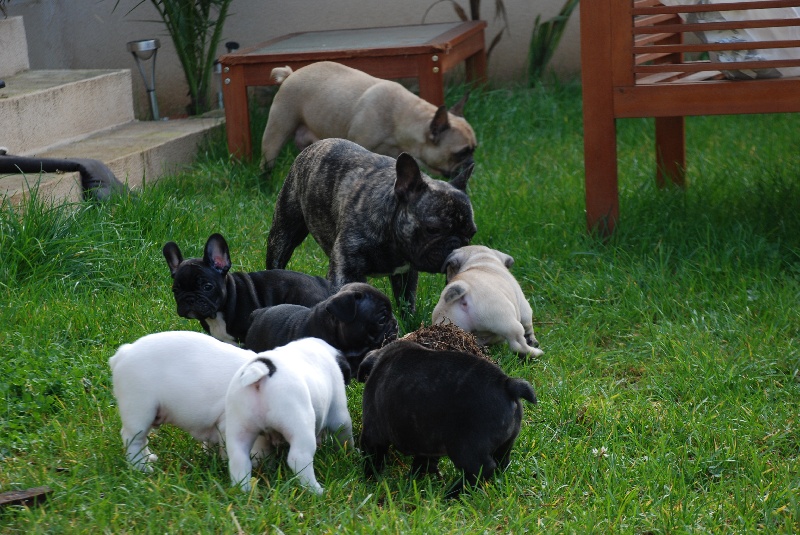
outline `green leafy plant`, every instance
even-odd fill
[[[172,40],[184,71],[189,89],[190,103],[187,110],[190,115],[200,114],[210,109],[211,83],[216,51],[222,36],[222,31],[232,0],[149,0],[158,12]],[[140,0],[127,12],[129,13],[146,2],[146,0]],[[122,0],[117,0],[115,6],[116,10]]]
[[[566,0],[558,15],[551,19],[541,23],[541,16],[537,14],[532,32],[528,57],[528,82],[531,87],[540,80],[558,45],[568,21],[579,0]]]

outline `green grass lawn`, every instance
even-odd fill
[[[163,180],[133,198],[57,208],[32,200],[24,216],[4,203],[0,219],[0,492],[47,485],[55,491],[43,506],[0,509],[0,532],[7,533],[338,533],[709,532],[800,532],[800,215],[800,117],[795,115],[688,118],[688,190],[655,188],[652,121],[627,119],[619,124],[621,215],[616,234],[606,244],[588,235],[585,229],[580,89],[569,85],[531,90],[499,90],[474,93],[466,110],[480,143],[470,190],[479,230],[473,241],[510,253],[517,261],[512,270],[533,306],[536,334],[545,353],[541,359],[522,361],[500,345],[491,354],[509,374],[525,378],[535,386],[540,404],[527,406],[509,470],[455,501],[443,500],[445,483],[437,479],[408,480],[408,458],[394,457],[382,480],[365,482],[358,452],[341,453],[329,442],[316,453],[316,475],[327,491],[320,498],[301,489],[283,464],[261,467],[258,486],[248,495],[229,488],[226,464],[179,430],[165,427],[153,434],[151,447],[160,457],[155,473],[146,477],[126,466],[107,361],[119,345],[153,332],[180,329],[200,330],[199,323],[177,317],[161,248],[166,241],[176,240],[186,256],[200,256],[208,234],[221,231],[230,245],[235,270],[262,270],[275,197],[295,153],[284,150],[272,183],[261,183],[256,164],[229,163],[221,138],[210,143],[191,170]],[[403,333],[427,323],[444,283],[443,275],[422,275],[416,315],[402,322]],[[288,268],[324,276],[328,260],[311,239],[296,251]],[[356,433],[360,430],[361,384],[352,384],[347,391]],[[456,476],[450,462],[442,463],[447,480]],[[371,281],[388,292],[387,280]]]

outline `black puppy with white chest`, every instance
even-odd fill
[[[321,339],[342,352],[347,362],[340,364],[346,383],[355,374],[361,361],[368,351],[379,348],[386,342],[394,340],[397,336],[398,324],[393,314],[390,300],[383,293],[366,283],[351,283],[343,286],[340,291],[312,307],[286,304],[255,310],[251,316],[251,322],[245,343],[247,348],[257,352],[261,352],[282,346],[300,338],[313,337]]]
[[[447,498],[460,495],[465,481],[472,486],[480,478],[491,478],[496,468],[505,469],[509,464],[511,450],[520,430],[522,415],[522,398],[534,404],[538,401],[531,385],[524,380],[507,376],[498,366],[485,359],[470,353],[432,350],[410,341],[399,340],[369,354],[363,361],[358,372],[358,380],[364,381],[361,449],[365,456],[365,475],[372,478],[382,471],[390,444],[403,454],[413,456],[412,475],[438,474],[438,460],[446,454],[464,475],[449,487]]]
[[[167,242],[163,248],[163,254],[169,267],[173,280],[172,288],[176,302],[178,314],[182,317],[199,320],[205,331],[221,341],[236,343],[244,341],[249,325],[251,312],[259,308],[286,303],[311,306],[328,298],[333,292],[330,283],[323,278],[286,270],[270,270],[254,272],[228,272],[232,265],[227,243],[221,234],[212,234],[206,242],[203,258],[184,259],[176,242]]]
[[[349,282],[366,282],[368,276],[389,275],[396,304],[406,303],[413,312],[419,271],[441,273],[447,256],[455,249],[466,245],[477,231],[466,189],[473,167],[469,167],[448,182],[433,179],[423,174],[412,156],[402,152],[397,159],[373,153],[354,143],[341,139],[326,139],[313,144],[301,152],[295,160],[278,196],[268,239],[266,265],[268,269],[285,268],[293,252],[310,233],[329,258],[328,278],[336,289]]]

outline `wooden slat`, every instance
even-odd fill
[[[649,54],[637,54],[635,57],[635,64],[639,65],[651,62],[657,62],[662,59],[672,56],[672,54],[655,53]],[[661,63],[667,63],[666,61]],[[671,62],[668,63],[672,64]]]
[[[687,53],[713,51],[747,50],[766,49],[793,48],[795,47],[800,48],[800,40],[779,40],[775,41],[757,41],[747,42],[725,43],[682,44],[678,45],[668,44],[653,44],[645,46],[634,46],[633,51],[634,54],[656,54],[679,53]]]
[[[717,12],[739,10],[764,9],[770,9],[792,7],[800,7],[800,1],[796,0],[762,0],[760,1],[750,1],[731,3],[697,4],[674,6],[664,6],[657,2],[650,3],[652,7],[642,5],[638,2],[635,3],[632,12],[634,16],[674,13]]]
[[[644,46],[655,43],[663,41],[673,37],[675,33],[656,33],[652,34],[639,35],[635,37],[634,46]]]
[[[672,71],[674,72],[666,72],[651,74],[642,77],[637,79],[637,85],[645,85],[663,83],[670,81],[684,78],[683,73]]]
[[[642,77],[637,80],[637,85],[668,84],[722,79],[724,76],[721,71],[713,70],[708,71],[700,71],[688,74],[676,71],[651,74]]]
[[[720,80],[724,78],[724,74],[720,71],[713,70],[715,71],[701,71],[684,76],[680,81],[687,82],[692,82],[710,80]]]
[[[668,14],[664,15],[658,14],[660,15],[654,15],[641,17],[637,17],[634,21],[634,27],[647,26],[660,24],[672,20],[680,20],[680,17],[674,14]]]
[[[654,6],[661,5],[660,0],[634,0],[633,5],[634,9],[637,9],[650,6]]]
[[[702,81],[691,83],[640,85],[633,87],[618,87],[614,89],[614,117],[658,117],[703,115],[800,112],[800,94],[797,90],[800,80],[796,78],[778,78],[774,79],[741,81],[733,80]]]
[[[696,62],[677,64],[676,63],[655,65],[638,65],[634,67],[634,72],[639,73],[647,73],[666,72],[672,70],[679,72],[699,72],[712,67],[722,70],[760,70],[776,68],[800,67],[800,59],[794,59],[790,60],[751,61],[735,62]]]
[[[736,29],[755,28],[791,27],[800,26],[800,19],[767,19],[763,20],[733,21],[720,22],[686,23],[652,26],[635,26],[633,30],[634,35],[666,32],[671,33],[701,32]]]

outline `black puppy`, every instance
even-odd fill
[[[286,270],[269,270],[249,273],[241,272],[229,273],[231,262],[227,243],[220,234],[213,234],[207,240],[203,258],[184,259],[177,244],[169,241],[163,248],[163,254],[170,269],[173,280],[172,287],[179,316],[199,320],[205,331],[220,340],[231,343],[238,343],[244,340],[249,326],[250,314],[259,308],[286,303],[310,306],[324,300],[333,293],[330,283],[323,278]]]
[[[390,299],[367,283],[351,283],[343,286],[341,290],[327,299],[312,307],[284,304],[256,310],[252,313],[250,326],[245,342],[246,348],[259,352],[282,346],[294,340],[306,337],[320,338],[342,352],[347,362],[339,364],[347,383],[368,351],[379,348],[386,342],[393,340],[397,337],[398,323],[393,315]]]
[[[447,498],[457,497],[463,489],[464,481],[472,485],[480,478],[490,478],[498,465],[502,470],[508,466],[512,447],[520,430],[522,414],[521,398],[536,404],[535,392],[528,382],[507,376],[499,367],[487,360],[468,353],[431,350],[413,342],[399,340],[369,354],[363,361],[358,372],[358,379],[364,381],[361,449],[365,456],[365,475],[372,478],[382,471],[389,446],[393,445],[401,453],[413,456],[412,474],[438,473],[438,460],[445,455],[465,474],[449,487]]]

